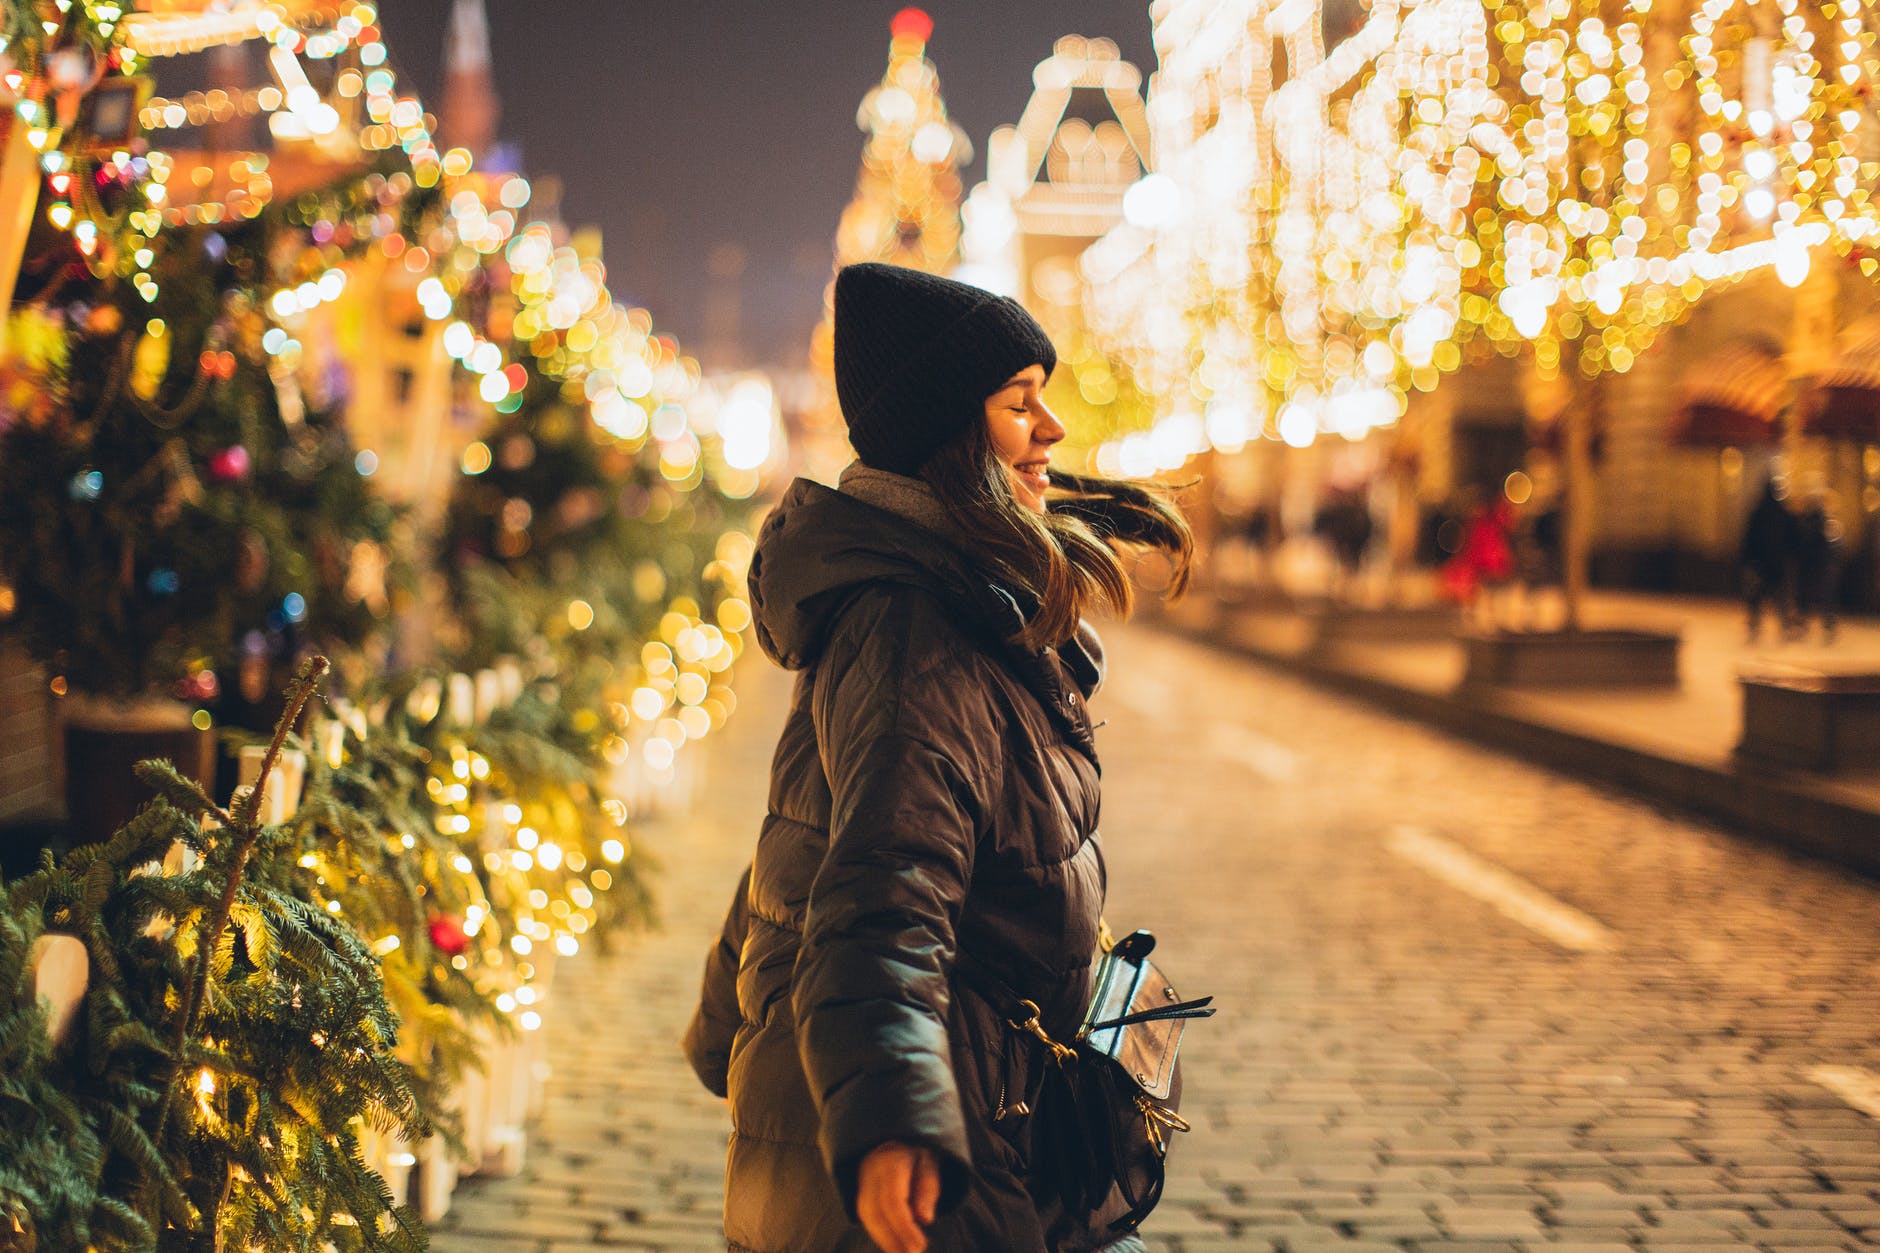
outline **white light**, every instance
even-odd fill
[[[1311,0],[1282,0],[1269,12],[1266,25],[1268,35],[1276,37],[1285,37],[1297,31],[1314,12],[1315,7]]]
[[[510,389],[506,376],[500,371],[493,371],[484,375],[479,386],[479,394],[484,401],[492,404],[501,401],[509,395]]]
[[[1309,447],[1316,439],[1317,423],[1314,415],[1304,402],[1295,400],[1286,404],[1280,411],[1277,421],[1279,435],[1286,444],[1295,448]]]
[[[770,458],[774,416],[774,395],[768,382],[760,379],[744,379],[735,384],[718,414],[718,423],[723,445],[722,454],[727,465],[735,469],[752,470],[759,468]]]
[[[478,345],[469,356],[467,362],[471,370],[479,374],[487,374],[499,370],[502,365],[502,350],[496,345],[487,341]]]
[[[946,122],[930,121],[919,128],[914,135],[910,149],[915,160],[927,164],[937,164],[946,160],[952,150],[954,138],[951,128]]]
[[[1583,104],[1591,106],[1604,99],[1611,89],[1611,80],[1606,74],[1594,74],[1581,81],[1576,89],[1576,95]]]
[[[1182,207],[1182,191],[1173,179],[1163,173],[1152,173],[1131,185],[1123,196],[1123,216],[1129,224],[1144,229],[1152,230],[1168,226],[1178,218]]]
[[[1775,243],[1775,272],[1778,280],[1786,286],[1793,288],[1798,287],[1807,280],[1811,267],[1811,259],[1807,241],[1800,231],[1788,230],[1777,236]]]
[[[1548,306],[1536,293],[1525,288],[1509,288],[1503,292],[1500,301],[1504,309],[1509,315],[1517,332],[1525,338],[1534,339],[1546,328]]]
[[[1766,220],[1774,213],[1776,202],[1774,194],[1768,188],[1756,187],[1745,193],[1744,206],[1747,213],[1756,220]]]
[[[1154,474],[1157,468],[1154,445],[1150,437],[1142,432],[1126,436],[1118,448],[1118,459],[1122,476],[1130,478],[1145,478]]]
[[[913,97],[904,89],[897,87],[886,87],[877,93],[874,102],[876,116],[884,127],[909,124],[915,119],[916,107]]]
[[[475,332],[465,323],[458,321],[446,326],[442,336],[442,344],[450,357],[461,360],[475,349]]]
[[[595,403],[591,411],[595,421],[601,428],[617,438],[630,441],[643,437],[648,431],[648,420],[645,410],[639,405],[616,393]]]
[[[1207,439],[1212,446],[1225,452],[1239,451],[1254,434],[1250,412],[1246,406],[1237,402],[1216,400],[1208,405],[1206,421]]]

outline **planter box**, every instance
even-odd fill
[[[1605,687],[1616,686],[1674,686],[1679,683],[1679,634],[1612,628],[1608,630],[1544,632],[1502,632],[1464,636],[1467,658],[1464,685],[1485,686]]]
[[[1348,643],[1428,642],[1453,639],[1461,633],[1462,617],[1459,608],[1451,605],[1391,606],[1370,607],[1328,603],[1321,603],[1304,609],[1303,614],[1310,628],[1313,650],[1322,650]]]
[[[191,726],[189,708],[177,702],[152,701],[121,705],[72,696],[66,699],[64,737],[66,806],[73,842],[81,844],[105,840],[153,797],[151,791],[133,775],[135,763],[150,758],[169,758],[181,773],[214,790],[215,742],[213,731]]]
[[[1739,676],[1743,697],[1743,731],[1736,753],[1747,761],[1826,772],[1859,770],[1880,772],[1880,670],[1837,670],[1798,666],[1771,666]]]
[[[1272,612],[1292,611],[1299,607],[1300,601],[1281,588],[1272,584],[1214,584],[1211,589],[1203,589],[1203,595],[1211,590],[1213,596],[1220,604],[1238,609]]]

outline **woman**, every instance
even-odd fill
[[[1112,541],[1167,550],[1183,583],[1192,540],[1179,514],[1143,489],[1048,468],[1064,429],[1040,398],[1056,354],[1040,326],[1016,303],[959,283],[871,263],[843,269],[835,287],[835,361],[839,399],[859,461],[842,474],[839,493],[799,479],[764,524],[750,576],[759,643],[772,659],[800,675],[772,768],[769,812],[706,971],[686,1050],[703,1083],[731,1104],[725,1223],[729,1248],[762,1252],[1140,1249],[1096,1218],[1061,1212],[1031,1155],[1029,1104],[1042,1065],[954,968],[966,956],[1042,1007],[1046,1030],[1070,1039],[1088,1000],[1106,878],[1097,838],[1098,768],[1085,701],[1100,679],[1100,654],[1080,615],[1097,606],[1126,611],[1131,590]]]

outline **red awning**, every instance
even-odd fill
[[[1775,443],[1780,435],[1780,419],[1788,404],[1791,384],[1777,352],[1764,344],[1743,341],[1696,364],[1684,377],[1681,402],[1670,431],[1673,442],[1684,446],[1717,448],[1758,446]]]
[[[1880,330],[1853,338],[1838,352],[1829,367],[1819,376],[1803,407],[1803,431],[1822,438],[1880,445]]]

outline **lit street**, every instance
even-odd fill
[[[1852,1249],[1880,1245],[1880,897],[1873,885],[1332,698],[1285,676],[1140,627],[1108,631],[1112,679],[1091,705],[1102,727],[1112,926],[1155,930],[1162,962],[1186,994],[1214,993],[1222,1014],[1192,1027],[1183,1048],[1189,1135],[1177,1142],[1168,1196],[1146,1230],[1154,1250],[1529,1251]],[[765,765],[787,690],[783,676],[752,658],[739,672],[743,702],[728,733],[710,746],[696,810],[648,825],[641,844],[662,862],[663,931],[626,938],[619,957],[580,960],[559,974],[559,1011],[547,1024],[554,1081],[522,1175],[467,1184],[433,1245],[442,1252],[722,1248],[717,1221],[724,1122],[719,1104],[696,1086],[676,1049],[700,965],[762,814]]]
[[[632,0],[0,0],[0,1253],[856,1253],[1776,1253],[1880,1248],[1880,0],[903,0],[744,4]],[[1105,629],[1108,672],[1079,627],[1120,609],[1131,587],[1191,592]]]

